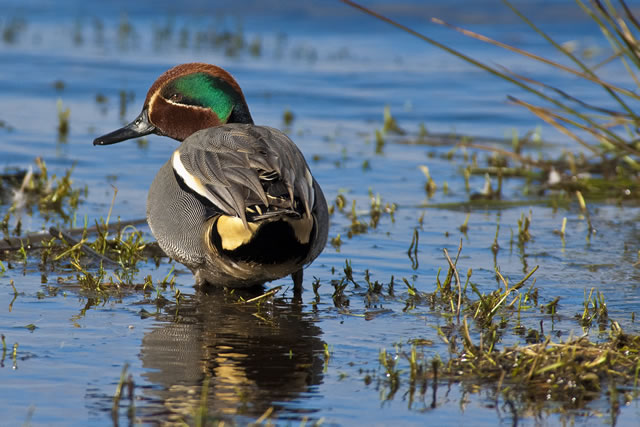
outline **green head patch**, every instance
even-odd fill
[[[197,106],[211,109],[217,116],[222,124],[227,122],[235,106],[238,102],[242,102],[240,94],[227,82],[223,79],[206,73],[200,72],[186,75],[175,79],[165,86],[162,92],[162,96],[169,101],[180,104]]]

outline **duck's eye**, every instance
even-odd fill
[[[180,102],[183,98],[181,94],[179,93],[173,93],[170,97],[169,99],[172,101],[176,102]]]

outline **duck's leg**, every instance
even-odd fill
[[[200,289],[201,289],[205,288],[207,283],[206,279],[202,275],[200,270],[192,269],[192,273],[194,274],[195,283],[194,287]]]
[[[294,283],[294,298],[298,299],[301,298],[302,291],[303,275],[303,269],[301,269],[291,274],[291,277]]]

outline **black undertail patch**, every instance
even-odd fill
[[[302,244],[297,240],[293,229],[288,222],[281,220],[269,222],[261,226],[251,240],[247,243],[233,250],[226,250],[222,248],[221,238],[217,230],[217,224],[214,224],[211,230],[211,240],[219,252],[233,260],[240,261],[251,262],[261,264],[276,264],[301,261],[308,255],[313,241],[311,238],[307,244]],[[314,225],[311,231],[311,236],[315,236],[315,220]]]
[[[217,219],[211,228],[210,240],[218,251],[233,260],[265,264],[276,264],[301,261],[306,258],[311,248],[316,231],[316,225],[315,220],[310,234],[311,238],[307,244],[302,244],[296,239],[294,230],[289,223],[283,220],[270,221],[259,228],[253,238],[247,243],[233,250],[226,250],[222,248],[221,237],[217,230]],[[186,185],[182,177],[174,170],[175,179],[182,190],[192,195],[211,211],[213,215],[218,214],[222,211],[208,199],[202,196]],[[262,215],[246,213],[249,220],[268,215]],[[286,212],[292,218],[299,218],[301,214],[294,212]],[[275,204],[270,209],[279,209]],[[300,203],[296,198],[297,207]]]

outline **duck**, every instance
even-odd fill
[[[188,63],[175,66],[162,74],[149,88],[140,114],[128,125],[94,139],[93,145],[109,145],[151,134],[166,136],[181,143],[157,173],[149,189],[146,207],[147,222],[160,247],[168,256],[189,268],[194,275],[196,286],[221,286],[229,288],[243,288],[256,286],[291,275],[296,292],[302,289],[303,269],[316,259],[326,245],[329,225],[328,206],[321,187],[313,176],[301,151],[286,134],[272,127],[255,125],[243,93],[237,81],[226,71],[218,66],[202,63]]]

